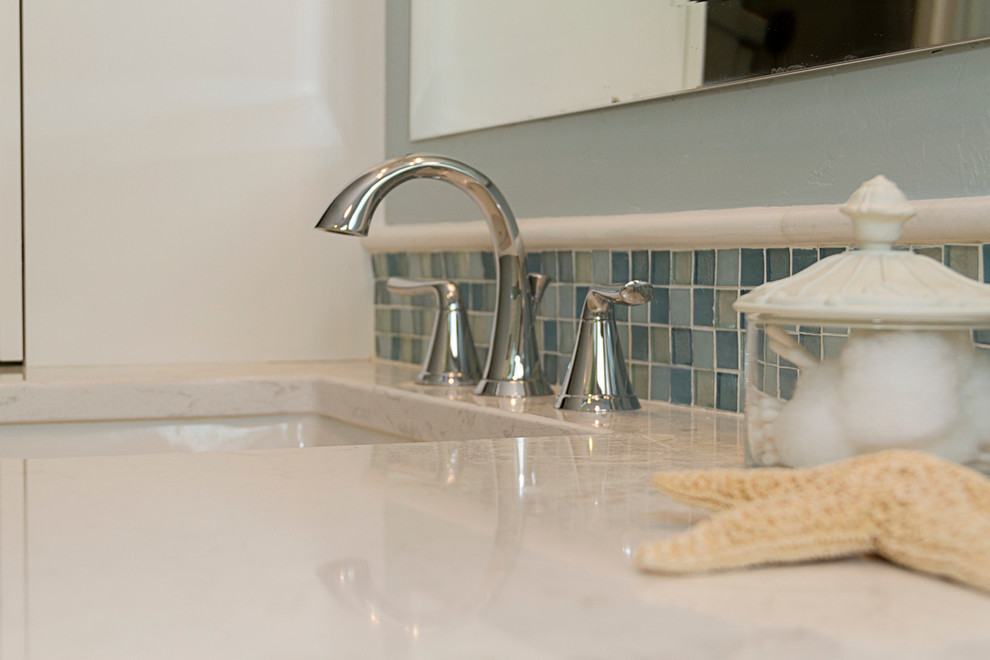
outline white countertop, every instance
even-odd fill
[[[638,573],[631,565],[630,552],[640,542],[673,534],[704,514],[674,503],[650,489],[649,474],[663,469],[741,465],[741,416],[647,403],[644,410],[605,418],[554,411],[546,398],[515,405],[488,399],[480,403],[521,419],[543,416],[570,427],[557,437],[527,437],[214,453],[0,460],[0,657],[7,658],[645,658],[990,657],[990,596],[868,558],[677,578]],[[0,422],[35,416],[54,392],[84,391],[97,408],[129,388],[142,387],[156,400],[165,392],[190,394],[205,380],[237,382],[245,393],[299,406],[308,395],[299,383],[326,383],[416,406],[423,396],[447,399],[447,394],[408,385],[416,369],[389,363],[340,363],[29,372],[26,383],[11,379],[0,382]],[[470,395],[460,392],[451,406],[476,405]],[[220,415],[229,401],[202,405]],[[272,394],[275,382],[292,395]],[[335,406],[326,390],[322,406]]]

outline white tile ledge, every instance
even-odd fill
[[[847,245],[853,242],[851,221],[839,212],[839,205],[808,205],[783,207],[755,207],[719,210],[701,210],[666,213],[519,219],[518,223],[526,248],[530,250],[605,249],[682,249],[736,247],[781,247]],[[911,201],[918,214],[905,225],[901,242],[908,244],[972,243],[990,241],[990,196],[979,196]],[[468,222],[401,225],[376,224],[362,243],[367,252],[489,250],[491,239],[485,221]]]

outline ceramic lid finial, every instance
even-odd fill
[[[861,185],[840,209],[845,214],[853,219],[856,239],[861,250],[889,250],[898,239],[904,222],[915,215],[915,211],[897,185],[882,175],[878,175]]]

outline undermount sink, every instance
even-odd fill
[[[559,419],[548,402],[503,400],[487,397],[480,401],[469,392],[410,387],[414,367],[346,362],[314,366],[284,365],[256,367],[254,372],[200,371],[178,368],[141,372],[123,371],[70,373],[19,382],[0,382],[0,458],[23,459],[312,447],[428,441],[597,434],[608,431]]]
[[[317,414],[227,417],[207,419],[178,419],[45,423],[0,425],[0,458],[17,458],[26,459],[182,452],[229,451],[263,449],[317,447],[407,442],[413,439],[357,426]]]

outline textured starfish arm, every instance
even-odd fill
[[[990,538],[990,526],[985,525],[982,531],[986,535],[982,543],[956,547],[938,547],[933,544],[886,542],[878,541],[878,552],[887,559],[908,568],[938,576],[945,577],[990,593],[990,544],[985,540]]]
[[[942,461],[904,457],[897,461],[900,480],[875,479],[881,487],[873,498],[872,515],[879,529],[875,544],[877,552],[893,562],[919,571],[952,579],[990,592],[990,484],[985,477],[968,469]]]
[[[873,550],[874,524],[860,507],[842,495],[821,493],[804,498],[788,494],[752,502],[717,514],[668,540],[645,544],[636,551],[636,562],[639,569],[667,573],[686,573],[711,571],[765,564],[783,563],[848,556]]]
[[[769,468],[760,470],[744,469],[726,469],[662,472],[653,474],[651,483],[660,492],[682,503],[711,510],[722,510],[747,502],[792,492],[798,492],[816,477],[811,471],[786,468]]]

